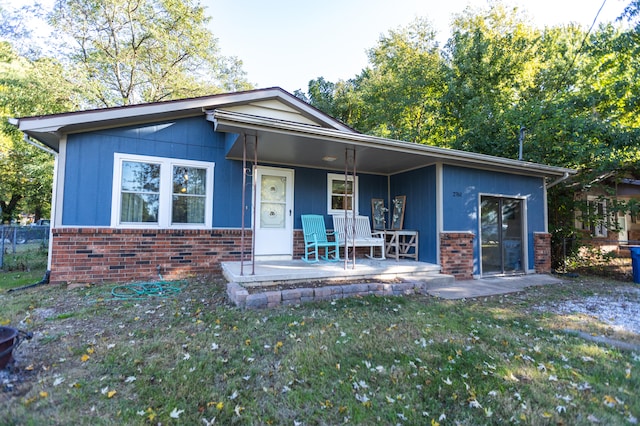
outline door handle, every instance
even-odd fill
[[[289,215],[292,216],[292,209],[289,210]]]

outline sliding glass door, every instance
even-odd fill
[[[481,196],[481,226],[480,237],[481,241],[482,275],[517,273],[524,271],[523,252],[523,215],[522,200],[510,198],[490,196]]]

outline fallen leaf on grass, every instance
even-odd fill
[[[600,420],[592,414],[590,414],[587,418],[587,420],[593,423],[600,423]]]
[[[181,414],[185,411],[183,410],[179,410],[176,408],[178,407],[174,408],[172,412],[170,413],[170,417],[176,419],[178,419],[180,415]]]
[[[469,401],[469,407],[472,408],[482,408],[481,404],[475,399],[473,399]]]
[[[207,420],[206,418],[202,418],[202,422],[203,422],[205,426],[211,426],[215,424],[216,422],[216,417],[212,417],[211,420]]]

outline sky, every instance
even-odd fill
[[[211,30],[218,39],[223,55],[236,57],[242,61],[248,80],[259,88],[278,86],[290,92],[300,89],[306,92],[310,80],[322,77],[329,81],[347,80],[356,76],[367,66],[367,51],[375,46],[380,37],[395,29],[406,26],[418,17],[427,17],[435,27],[441,47],[447,39],[453,15],[460,13],[467,7],[487,7],[487,0],[228,0],[201,0],[211,18]],[[604,3],[597,22],[612,22],[619,16],[630,0],[505,0],[505,4],[516,6],[525,11],[537,27],[577,23],[588,29]]]
[[[454,15],[463,12],[467,7],[486,8],[490,0],[200,0],[211,20],[210,29],[218,39],[222,55],[236,57],[241,60],[248,80],[258,88],[279,86],[292,93],[299,88],[307,92],[309,81],[321,77],[333,82],[354,78],[368,65],[367,50],[375,47],[381,35],[408,25],[418,17],[426,17],[438,32],[438,40],[442,47],[449,36],[450,24]],[[503,0],[503,4],[517,7],[528,15],[535,26],[540,27],[576,23],[588,29],[598,14],[598,22],[613,22],[632,0]],[[26,4],[33,4],[35,0],[0,0],[4,7],[16,7]],[[54,0],[38,0],[44,6],[50,8]]]

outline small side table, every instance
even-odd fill
[[[397,262],[401,258],[411,258],[418,261],[418,231],[414,230],[385,230],[386,248],[386,256],[395,258]]]

